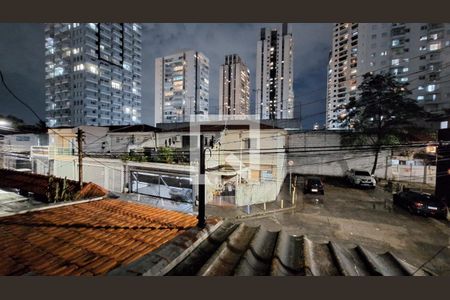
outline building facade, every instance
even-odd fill
[[[249,69],[238,55],[234,54],[225,56],[225,63],[220,66],[220,79],[219,102],[219,115],[248,115],[250,112],[250,71]]]
[[[113,125],[127,125],[141,123],[141,25],[134,23],[52,23],[45,26],[45,82],[47,127],[90,125],[104,126]]]
[[[341,123],[340,118],[344,116],[346,112],[343,106],[353,97],[357,97],[357,87],[361,82],[364,74],[368,72],[379,73],[391,73],[401,82],[408,83],[408,89],[412,92],[410,96],[423,106],[426,111],[436,114],[450,108],[450,81],[448,80],[449,72],[450,53],[448,49],[450,45],[450,23],[336,23],[333,33],[333,44],[328,69],[327,114],[327,129],[346,129]]]
[[[191,50],[155,59],[155,123],[173,123],[186,122],[206,119],[208,117],[209,103],[209,60],[203,53]]]
[[[256,84],[256,114],[262,119],[292,119],[294,116],[294,94],[293,83],[294,79],[293,72],[293,38],[289,28],[288,24],[283,24],[281,32],[277,29],[272,29],[262,28],[260,38],[257,44]]]

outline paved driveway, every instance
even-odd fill
[[[277,230],[282,228],[292,234],[305,235],[316,241],[323,242],[334,240],[348,246],[359,244],[371,250],[379,252],[391,251],[399,257],[418,267],[429,260],[426,267],[440,275],[450,275],[450,226],[448,221],[435,219],[412,215],[402,209],[392,206],[392,195],[380,188],[373,190],[365,190],[349,187],[340,180],[326,178],[324,182],[325,186],[325,195],[302,195],[303,180],[298,181],[298,199],[296,211],[249,219],[243,221],[253,225],[262,225],[270,229]],[[431,258],[440,251],[433,259]]]

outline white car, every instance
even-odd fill
[[[351,169],[346,172],[346,176],[349,182],[353,185],[358,185],[356,186],[375,188],[376,186],[376,181],[373,175],[371,175],[368,171],[362,170]]]

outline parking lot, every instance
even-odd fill
[[[360,245],[377,252],[390,251],[399,257],[418,267],[425,263],[425,267],[440,275],[450,275],[450,226],[448,220],[439,220],[412,215],[403,209],[392,206],[392,193],[386,191],[379,187],[373,190],[350,187],[344,180],[333,178],[324,178],[325,195],[303,194],[303,178],[299,177],[296,207],[294,211],[274,214],[261,217],[249,218],[243,222],[253,225],[262,225],[272,230],[278,230],[282,228],[291,234],[306,235],[314,241],[325,242],[332,240],[348,246]]]

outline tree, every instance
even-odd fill
[[[393,145],[413,139],[419,131],[423,132],[424,128],[418,128],[417,120],[423,120],[429,115],[413,99],[409,98],[410,92],[407,87],[408,83],[402,83],[398,81],[390,74],[375,74],[368,73],[363,76],[363,80],[358,89],[358,97],[352,98],[345,107],[347,113],[341,117],[344,124],[352,128],[355,134],[347,135],[344,139],[344,143],[356,145],[365,145],[370,144],[374,150],[375,156],[374,162],[371,174],[374,174],[377,166],[379,153],[384,145]]]

